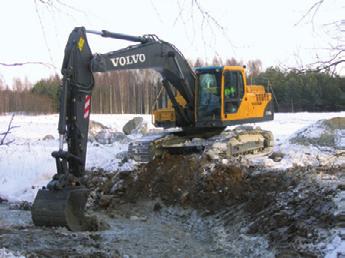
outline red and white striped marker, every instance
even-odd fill
[[[84,118],[87,119],[90,113],[91,103],[91,95],[86,95],[85,98],[84,113]]]

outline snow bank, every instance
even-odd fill
[[[54,173],[56,174],[55,161],[50,154],[58,148],[58,134],[57,130],[58,120],[58,115],[51,115],[29,116],[19,115],[14,117],[12,125],[17,127],[12,130],[8,137],[9,140],[15,140],[12,144],[0,146],[0,197],[12,201],[33,201],[38,189],[48,183]],[[124,164],[115,156],[120,152],[127,151],[128,145],[117,142],[110,144],[102,145],[94,142],[88,144],[86,168],[90,170],[101,168],[106,171],[123,170],[133,169],[136,163],[131,161]],[[122,131],[123,125],[129,120],[138,115],[91,115],[91,119],[105,125],[118,131]],[[11,117],[9,114],[5,116],[0,116],[0,132],[6,131]],[[144,122],[148,122],[149,128],[153,128],[150,115],[143,115]],[[47,135],[52,135],[55,139],[45,140],[42,139]]]
[[[261,165],[272,168],[279,169],[284,169],[299,166],[340,165],[345,165],[345,130],[343,129],[345,125],[345,111],[338,113],[311,113],[283,114],[276,115],[276,120],[272,123],[264,123],[259,125],[261,128],[272,131],[276,139],[274,151],[283,153],[284,157],[280,162],[276,162],[266,157],[258,157],[250,160],[250,164],[255,165]],[[287,128],[292,132],[289,135]],[[323,120],[318,119],[323,118]]]

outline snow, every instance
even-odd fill
[[[325,258],[334,258],[343,257],[339,255],[343,255],[345,252],[345,241],[341,241],[343,240],[338,236],[335,236],[331,243],[328,244],[326,248],[326,252]]]
[[[0,251],[0,258],[23,258],[25,257],[19,254],[16,254],[12,252],[5,248],[1,248]]]
[[[302,166],[336,165],[341,165],[345,164],[345,156],[336,157],[336,150],[329,148],[309,145],[307,146],[291,143],[290,139],[300,133],[307,138],[316,138],[320,136],[324,130],[324,128],[320,120],[329,119],[333,117],[345,117],[345,112],[315,113],[302,112],[300,113],[281,113],[275,114],[275,119],[272,121],[261,123],[253,124],[265,130],[271,131],[273,133],[275,140],[275,146],[273,151],[284,153],[284,158],[279,163],[265,157],[257,157],[250,160],[250,164],[255,165],[261,165],[273,169],[286,169],[298,166]],[[344,130],[338,130],[336,139],[338,148],[344,148],[345,137]]]
[[[319,120],[329,119],[333,117],[345,117],[345,111],[341,112],[317,113],[299,112],[301,113],[279,113],[275,114],[274,120],[272,121],[254,124],[266,130],[272,131],[274,135],[275,139],[278,143],[282,143],[290,137],[302,129],[315,123]]]
[[[46,185],[56,171],[55,162],[50,153],[58,149],[58,134],[57,130],[58,120],[58,114],[37,116],[15,115],[12,126],[19,126],[13,129],[6,140],[16,140],[8,145],[0,145],[0,197],[13,201],[32,201],[40,187]],[[261,157],[250,160],[254,164],[263,164],[272,168],[287,168],[295,166],[317,165],[330,159],[335,153],[312,146],[303,146],[289,143],[289,138],[294,134],[321,119],[327,119],[338,116],[345,117],[345,112],[336,113],[280,113],[275,115],[275,120],[254,125],[272,131],[276,141],[275,151],[282,151],[285,155],[281,162],[276,162],[266,157]],[[116,154],[127,150],[129,144],[122,144],[118,142],[112,144],[102,145],[94,142],[88,144],[86,168],[90,170],[102,168],[106,171],[123,170],[133,169],[135,162],[131,161],[123,164],[116,158]],[[91,119],[120,132],[127,121],[138,115],[102,115],[92,114]],[[10,115],[0,116],[0,133],[6,131],[11,117]],[[148,125],[149,129],[154,128],[150,115],[140,115]],[[339,146],[344,146],[343,129],[339,134]],[[52,135],[55,139],[47,140],[42,140],[47,135]],[[320,132],[310,131],[315,136]],[[137,134],[130,137],[137,138]]]
[[[19,126],[12,130],[4,142],[15,140],[12,144],[0,146],[0,197],[12,201],[33,201],[38,189],[46,184],[56,172],[55,161],[51,156],[51,152],[58,150],[58,133],[57,129],[58,121],[58,115],[46,115],[34,116],[16,115],[11,126]],[[101,168],[106,171],[123,170],[133,169],[135,162],[131,161],[121,165],[120,160],[115,158],[116,154],[128,150],[128,145],[116,142],[112,144],[104,145],[93,143],[88,143],[86,169],[94,169]],[[122,131],[123,125],[129,120],[138,115],[91,115],[91,119],[101,123],[118,131]],[[11,115],[0,116],[0,133],[7,131],[8,124],[11,118]],[[149,122],[149,128],[153,127],[150,115],[140,115],[144,118],[144,122]],[[47,135],[51,135],[56,139],[52,140],[42,140]]]
[[[337,129],[339,130],[336,130],[336,145],[338,148],[345,149],[345,130],[341,129]]]

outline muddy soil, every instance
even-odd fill
[[[109,216],[102,212],[91,212],[90,214],[107,224],[107,229],[93,232],[71,232],[63,228],[40,228],[32,226],[30,211],[18,210],[11,210],[8,205],[0,204],[0,247],[28,257],[224,257],[224,252],[217,250],[210,242],[210,237],[207,232],[197,232],[189,227],[185,218],[190,217],[191,211],[166,208],[162,208],[160,212],[153,212],[154,203],[150,201],[142,201],[135,204],[123,204],[116,212]]]
[[[123,172],[105,176],[101,174],[95,175],[88,181],[91,188],[98,185],[97,190],[94,194],[94,203],[111,214],[121,202],[134,202],[145,199],[159,199],[163,204],[168,206],[190,208],[197,212],[211,238],[211,242],[230,257],[248,256],[253,257],[272,255],[286,257],[315,257],[324,256],[326,245],[333,231],[339,223],[338,219],[335,215],[337,208],[333,200],[335,196],[341,192],[345,183],[344,168],[338,167],[318,167],[296,168],[280,171],[272,171],[258,167],[243,167],[238,164],[234,166],[225,165],[221,162],[212,162],[201,156],[197,155],[181,156],[167,155],[164,159],[156,160],[142,167],[134,173],[130,172]],[[255,237],[259,238],[258,242],[252,241]]]
[[[345,189],[344,168],[296,168],[285,171],[271,171],[256,167],[252,168],[225,165],[197,155],[181,156],[168,156],[140,167],[137,171],[106,173],[100,171],[88,173],[84,181],[92,191],[88,203],[88,215],[98,220],[92,228],[99,231],[70,232],[62,228],[38,228],[33,226],[29,211],[20,206],[4,203],[0,204],[0,248],[30,257],[323,257],[326,251],[326,245],[330,240],[332,233],[340,224],[336,215],[337,206],[333,199]]]

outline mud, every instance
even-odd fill
[[[326,246],[331,240],[334,230],[341,226],[343,216],[338,216],[339,204],[335,201],[345,188],[344,167],[325,167],[295,168],[283,171],[272,171],[257,167],[247,167],[225,165],[221,162],[210,161],[201,155],[175,156],[167,155],[163,158],[142,166],[138,170],[107,173],[101,171],[88,173],[85,179],[86,185],[92,190],[88,202],[88,215],[98,220],[90,220],[96,231],[70,232],[62,228],[38,228],[33,226],[27,205],[0,204],[0,247],[30,257],[323,257],[326,252]]]
[[[167,156],[162,160],[156,160],[138,170],[134,173],[124,172],[113,175],[108,175],[108,180],[99,179],[106,183],[98,185],[98,197],[94,198],[94,203],[109,212],[114,211],[121,202],[134,202],[145,199],[160,199],[164,205],[178,207],[193,208],[200,216],[202,221],[208,225],[207,230],[211,235],[212,241],[219,247],[220,243],[224,252],[228,255],[235,257],[243,255],[251,256],[249,244],[242,240],[247,245],[247,249],[239,251],[240,238],[247,238],[260,237],[260,245],[252,250],[266,250],[271,254],[285,256],[317,257],[323,255],[325,246],[331,235],[331,231],[336,227],[337,221],[334,215],[336,206],[332,200],[340,192],[339,188],[344,182],[343,168],[319,167],[295,168],[282,171],[270,171],[263,168],[249,168],[225,165],[221,163],[213,163],[197,155],[183,156]],[[237,248],[232,247],[237,241]]]
[[[149,202],[141,202],[136,204],[127,204],[121,207],[114,213],[106,215],[102,212],[92,212],[91,214],[108,223],[109,229],[96,232],[70,232],[63,228],[39,228],[33,226],[30,217],[30,212],[22,210],[10,210],[7,205],[0,205],[1,222],[0,237],[0,246],[14,252],[19,252],[27,257],[175,257],[184,256],[191,257],[223,257],[222,253],[217,253],[208,242],[209,237],[203,233],[197,236],[189,230],[181,219],[189,211],[183,211],[183,215],[177,214],[172,210],[164,208],[158,213],[151,211],[155,203]]]

